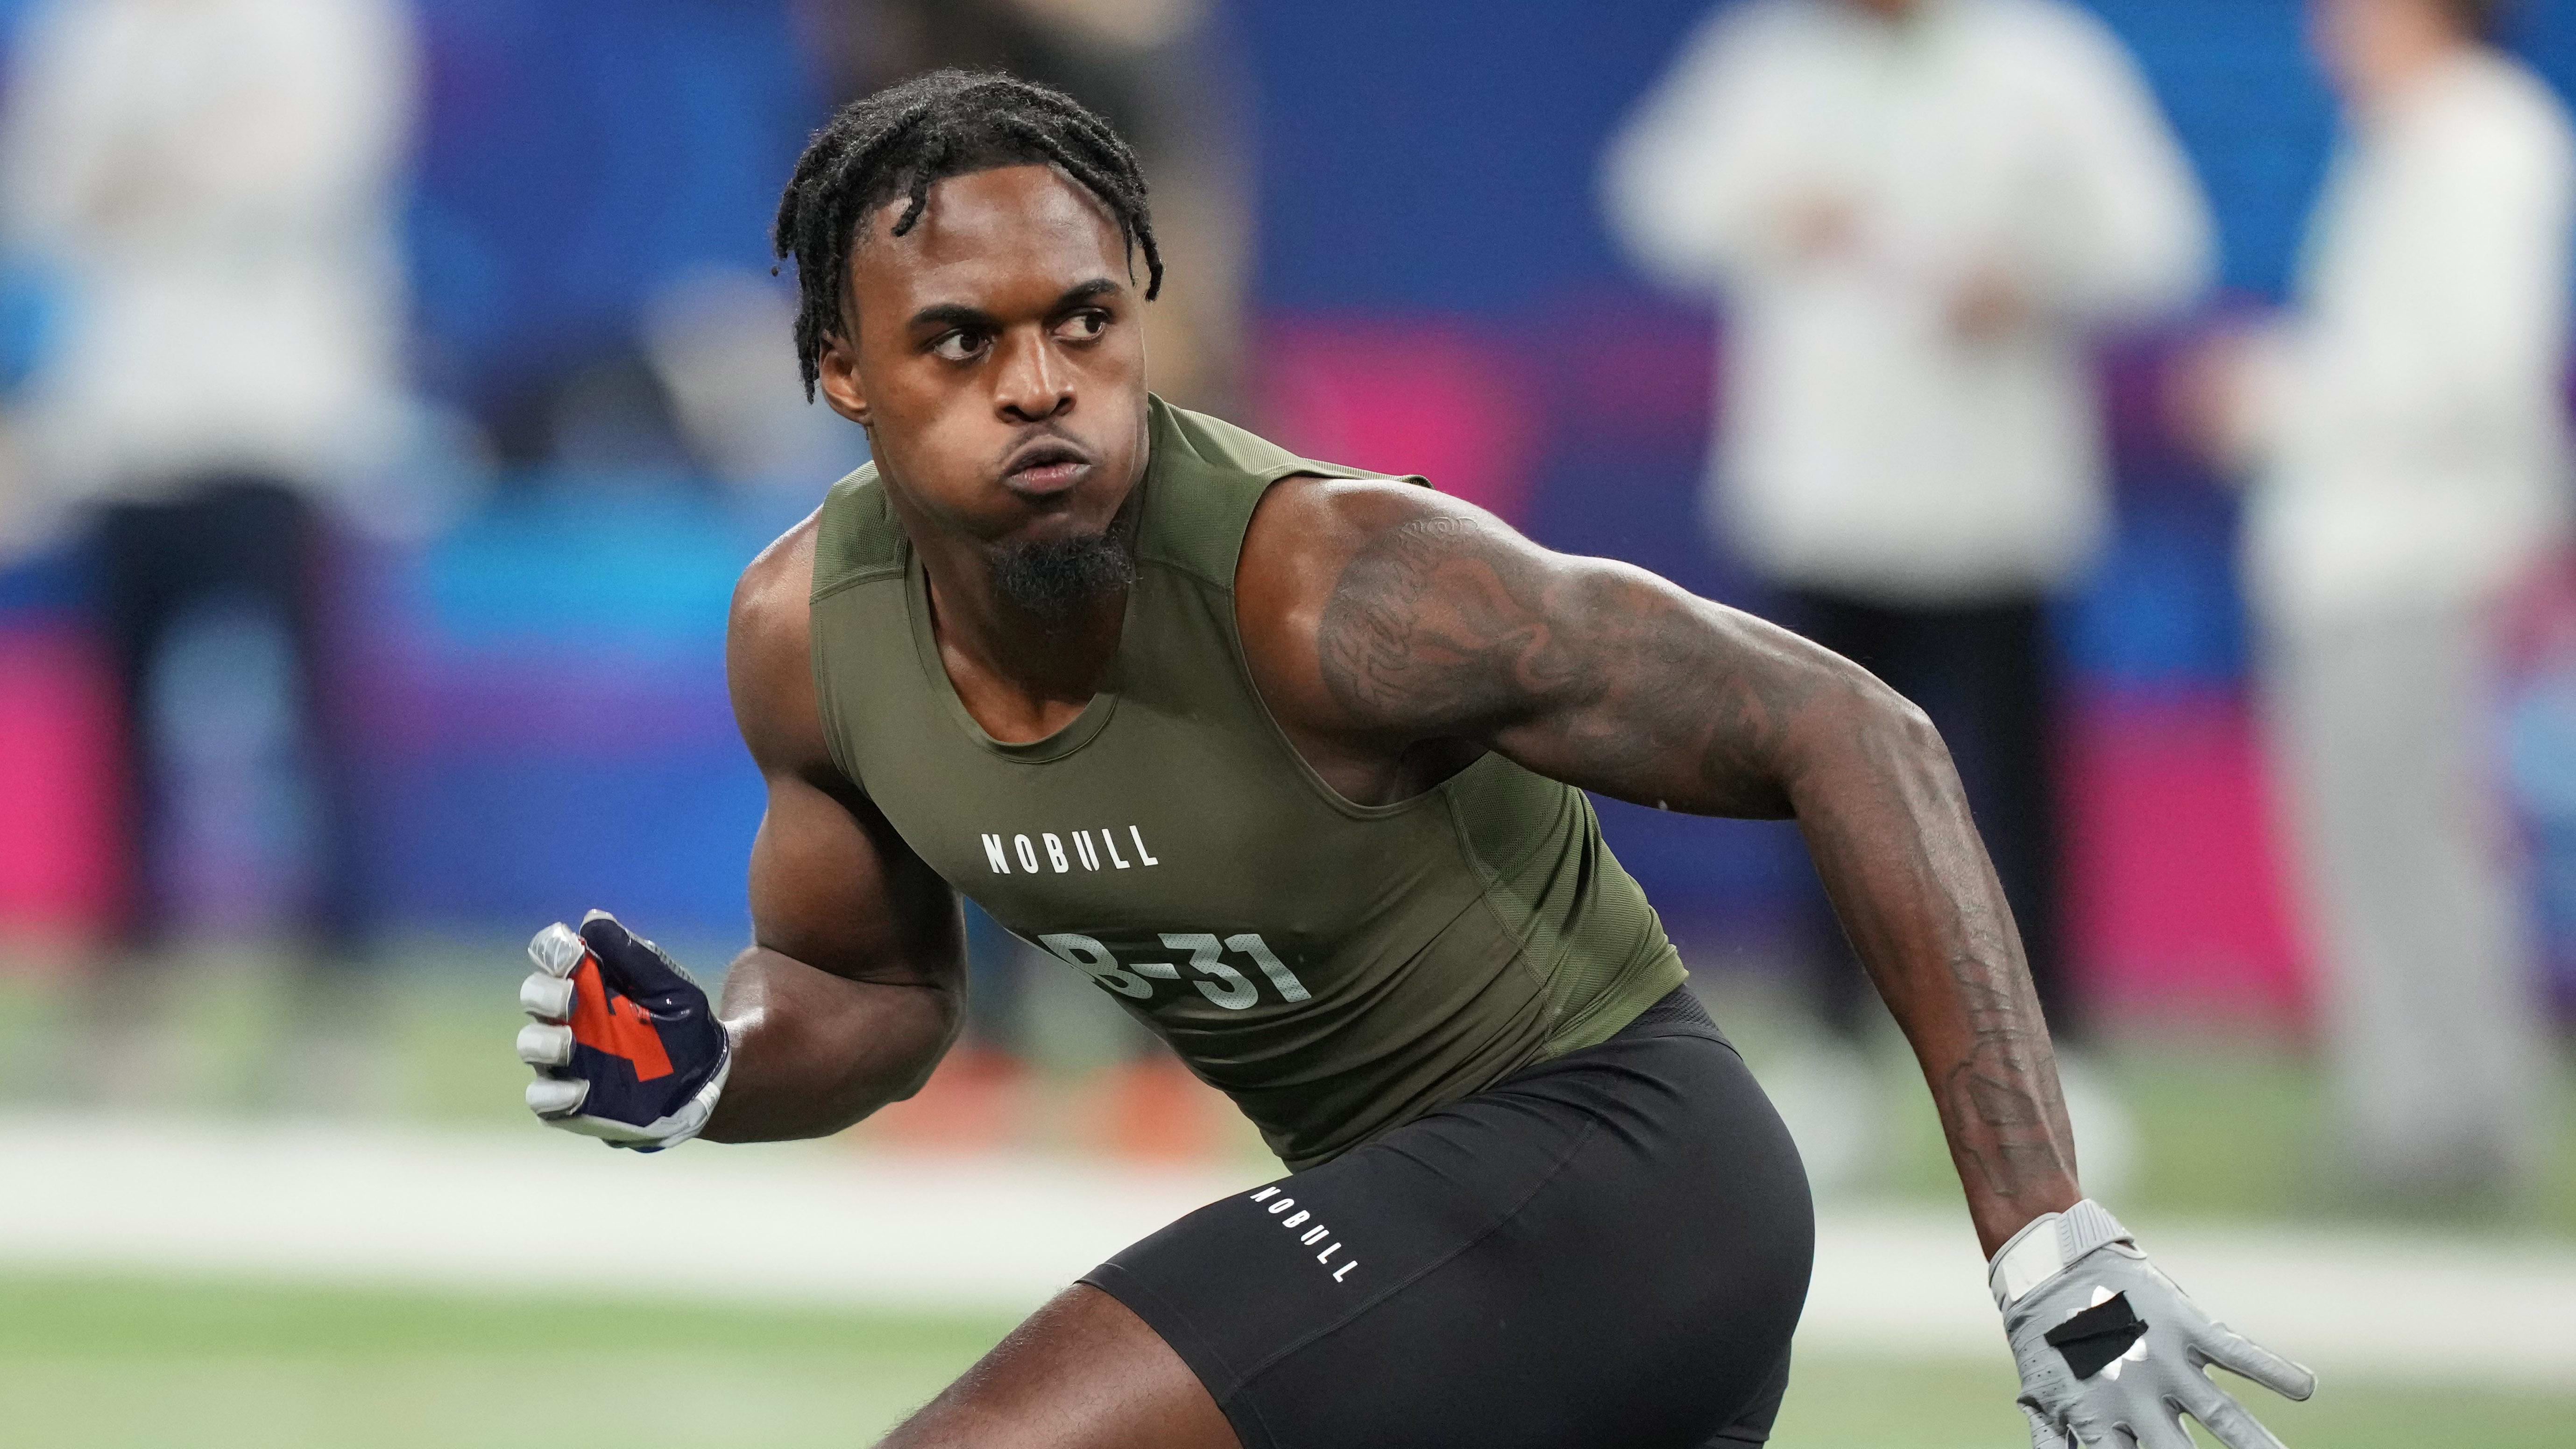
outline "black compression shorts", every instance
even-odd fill
[[[1764,1443],[1787,1380],[1789,1342],[1809,1283],[1813,1211],[1796,1151],[1767,1098],[1687,990],[1668,996],[1605,1044],[1569,1054],[1397,1128],[1329,1162],[1203,1208],[1127,1249],[1083,1279],[1118,1298],[1169,1343],[1215,1397],[1247,1449],[1332,1449],[1475,1445],[1482,1449],[1705,1449]]]

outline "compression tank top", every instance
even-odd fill
[[[1304,1168],[1534,1063],[1607,1039],[1686,975],[1657,916],[1605,845],[1586,795],[1491,753],[1432,790],[1399,803],[1367,807],[1342,798],[1297,754],[1254,687],[1235,625],[1233,584],[1244,533],[1263,490],[1285,476],[1384,477],[1298,458],[1238,428],[1152,399],[1134,582],[1117,651],[1100,694],[1063,730],[1030,744],[994,741],[964,709],[938,656],[923,573],[870,466],[837,483],[822,508],[812,589],[813,663],[834,759],[929,866],[1011,931],[1078,969],[1170,1043],[1196,1074],[1230,1096],[1291,1168]]]

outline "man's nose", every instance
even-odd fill
[[[1001,352],[996,377],[996,407],[1007,420],[1020,423],[1042,421],[1061,415],[1074,404],[1071,375],[1037,329],[1015,329],[998,341]]]

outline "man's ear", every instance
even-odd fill
[[[825,401],[836,412],[863,427],[869,426],[872,418],[857,367],[856,348],[839,335],[826,336],[817,360],[819,389]]]

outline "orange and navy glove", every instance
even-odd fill
[[[538,933],[527,948],[538,969],[521,984],[521,1007],[535,1020],[517,1035],[518,1054],[538,1072],[525,1094],[529,1109],[549,1125],[641,1151],[661,1150],[695,1136],[708,1121],[730,1068],[731,1042],[704,991],[653,942],[634,936],[606,912],[591,911],[576,931],[558,922]]]

